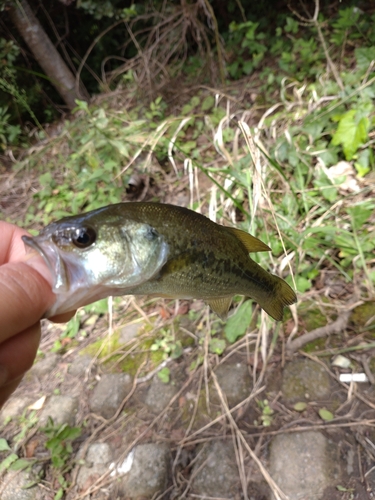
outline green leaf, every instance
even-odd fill
[[[204,357],[200,355],[198,355],[196,359],[191,362],[189,369],[191,371],[195,370],[198,366],[202,365],[204,360]]]
[[[331,203],[336,201],[338,195],[337,188],[333,186],[331,181],[326,174],[323,169],[318,169],[316,172],[316,177],[313,182],[315,187],[319,188],[321,195],[327,200]]]
[[[373,60],[375,60],[375,46],[370,46],[372,47],[366,47],[356,48],[355,51],[355,55],[358,68],[362,70],[362,71],[366,71],[369,67]]]
[[[50,172],[47,172],[39,176],[39,181],[40,185],[44,187],[45,186],[50,187],[50,186],[55,184],[55,181],[54,181]]]
[[[324,408],[323,408],[319,410],[319,415],[321,418],[321,419],[325,421],[329,421],[333,420],[334,416],[330,411]]]
[[[161,381],[165,384],[168,384],[170,381],[170,369],[167,367],[165,367],[158,372],[158,376]]]
[[[329,166],[334,165],[338,162],[338,159],[337,148],[334,148],[330,147],[330,148],[320,152],[317,156],[324,162],[325,166]]]
[[[108,299],[106,298],[93,303],[86,306],[84,308],[85,311],[92,314],[98,314],[98,315],[102,314],[106,314],[108,311]]]
[[[171,358],[173,359],[177,359],[182,355],[183,351],[183,349],[180,341],[177,341],[171,345],[170,354]]]
[[[18,471],[26,469],[32,466],[35,461],[34,459],[33,461],[21,458],[16,460],[10,465],[9,469],[11,470]]]
[[[339,485],[337,485],[336,488],[338,491],[343,492],[352,491],[350,490],[349,490],[343,486]]]
[[[62,335],[62,336],[66,337],[73,338],[76,336],[79,331],[80,327],[80,318],[76,314],[66,325],[65,329]]]
[[[209,351],[212,353],[220,355],[224,352],[226,345],[226,343],[224,339],[212,338],[209,342]]]
[[[18,456],[16,454],[12,453],[3,460],[0,464],[0,472],[4,471],[2,470],[7,470],[11,465],[11,464],[17,460],[18,460]]]
[[[295,411],[302,412],[307,408],[307,404],[304,402],[297,402],[293,407]]]
[[[126,147],[124,143],[118,140],[110,140],[109,142],[112,146],[116,148],[121,155],[127,158],[129,157],[129,151],[127,147]]]
[[[234,343],[238,338],[244,335],[247,329],[250,324],[252,316],[252,303],[249,299],[241,305],[237,310],[235,314],[228,319],[224,329],[225,335],[227,339],[230,343]]]
[[[296,278],[296,282],[297,290],[302,293],[303,293],[310,289],[312,285],[311,280],[308,279],[302,276],[297,276]]]
[[[205,97],[202,103],[201,108],[204,112],[209,110],[214,106],[215,102],[214,96],[210,95],[206,97]]]
[[[11,450],[11,449],[8,444],[8,443],[4,438],[0,438],[0,452],[3,451],[7,451]]]
[[[370,218],[374,212],[374,208],[373,204],[368,204],[365,202],[348,208],[348,212],[351,216],[353,225],[356,230],[360,229]]]
[[[63,488],[59,488],[59,489],[55,495],[54,498],[54,500],[59,500],[63,497],[64,493],[64,492]]]
[[[368,131],[370,122],[367,116],[363,116],[357,110],[353,109],[341,116],[337,130],[332,138],[332,144],[336,146],[342,145],[346,160],[351,160],[359,147],[365,143],[368,137]]]
[[[193,108],[199,105],[200,103],[200,98],[197,96],[193,96],[191,100],[190,101],[191,105]]]
[[[357,160],[354,164],[355,167],[357,171],[359,177],[363,177],[371,170],[371,166],[372,166],[374,162],[372,149],[371,148],[367,148],[363,150],[358,154],[358,156]]]

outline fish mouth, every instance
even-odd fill
[[[22,239],[26,246],[36,251],[41,255],[47,266],[53,278],[52,292],[56,293],[69,292],[69,282],[64,262],[59,253],[54,245],[49,245],[46,241],[40,242],[38,241],[38,237],[34,238],[34,237],[23,235]]]

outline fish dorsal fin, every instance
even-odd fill
[[[270,247],[257,238],[239,229],[230,227],[226,227],[226,229],[237,237],[244,245],[249,253],[259,252],[266,251],[271,251]]]
[[[230,306],[232,301],[232,297],[223,297],[221,298],[215,298],[207,300],[206,301],[206,302],[210,307],[221,319],[225,320]]]

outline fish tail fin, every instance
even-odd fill
[[[291,287],[282,279],[277,276],[272,275],[275,281],[275,286],[273,294],[261,301],[259,301],[259,305],[273,318],[278,321],[281,321],[283,318],[283,308],[286,306],[291,305],[297,301],[297,297],[295,293]]]

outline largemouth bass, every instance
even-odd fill
[[[296,302],[297,298],[291,287],[282,279],[264,270],[248,256],[250,252],[270,251],[269,247],[258,239],[239,229],[222,226],[191,210],[176,206],[156,203],[130,202],[108,206],[80,215],[67,217],[48,225],[35,237],[23,236],[24,242],[42,255],[54,278],[53,290],[57,297],[55,304],[46,314],[48,318],[111,295],[146,295],[185,299],[203,299],[223,319],[227,314],[233,295],[244,295],[253,299],[274,319],[281,320],[283,316],[283,308]]]

